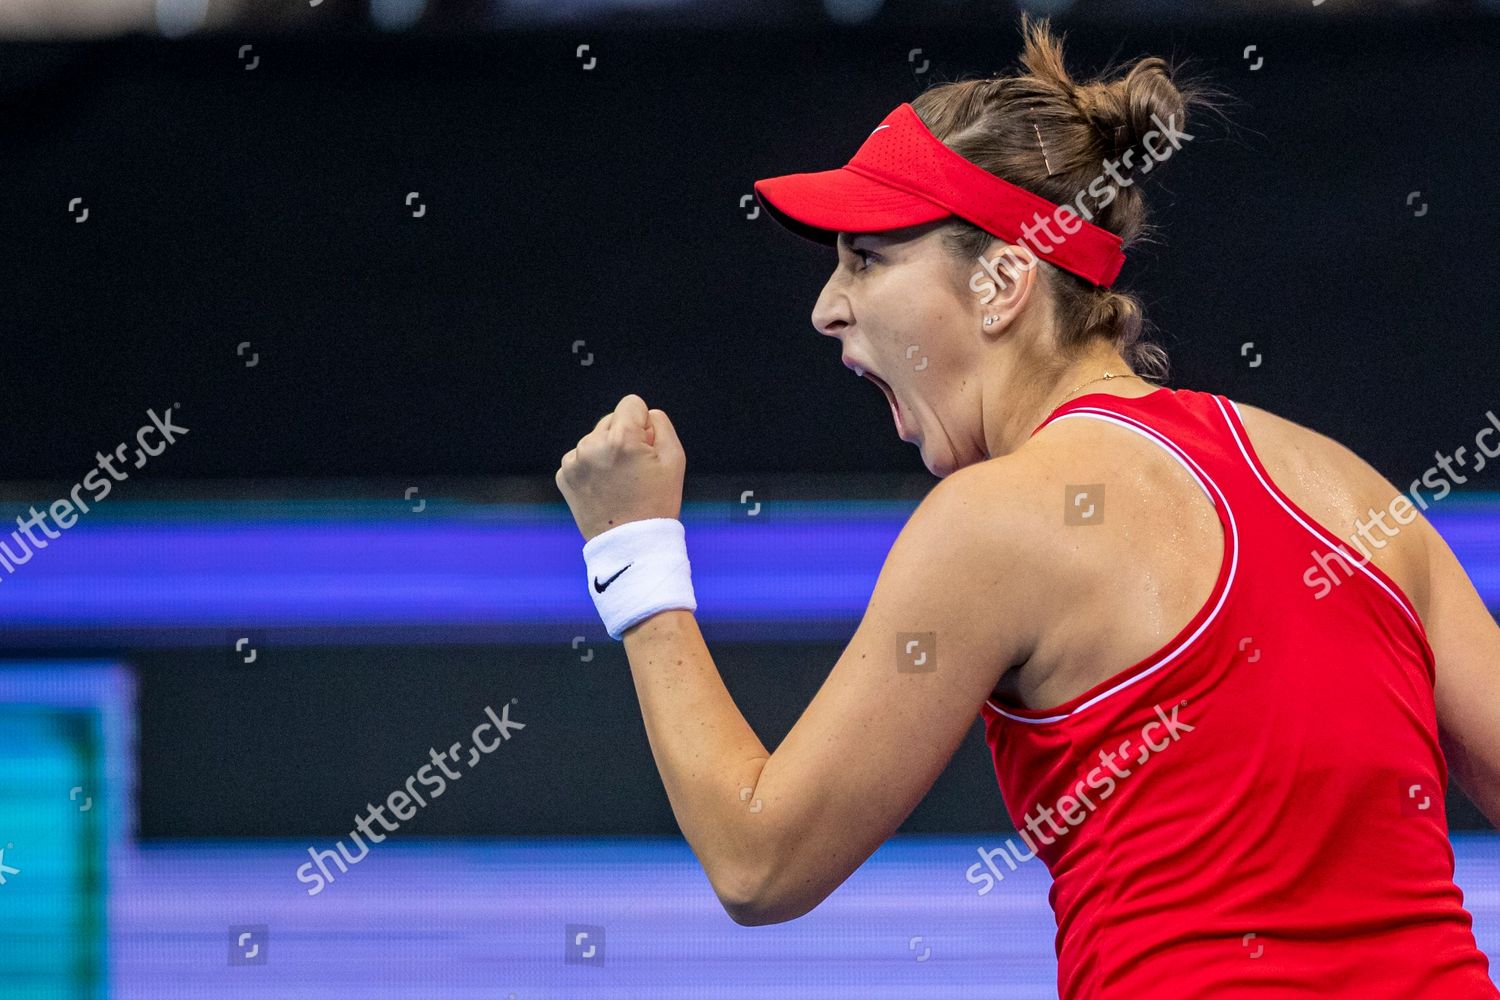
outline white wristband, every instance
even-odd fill
[[[609,635],[618,641],[627,628],[661,611],[672,609],[696,610],[697,605],[691,582],[684,528],[679,519],[660,517],[627,522],[616,526],[588,540],[583,547],[589,591]]]

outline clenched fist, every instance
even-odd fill
[[[648,409],[642,397],[631,393],[623,397],[613,412],[606,415],[563,457],[555,481],[569,506],[585,542],[611,528],[627,522],[659,517],[679,518],[686,461],[685,452],[667,415],[661,409]]]

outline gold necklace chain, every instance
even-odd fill
[[[1081,388],[1094,382],[1116,378],[1136,378],[1146,381],[1145,379],[1131,372],[1123,373],[1114,373],[1106,372],[1102,376],[1091,379],[1081,383],[1064,396],[1058,405],[1066,401]]]

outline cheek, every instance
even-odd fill
[[[870,317],[879,319],[869,328],[872,343],[898,372],[915,378],[965,370],[969,362],[966,356],[970,339],[966,332],[974,311],[974,302],[963,299],[967,292],[951,289],[951,275],[939,268],[915,270],[907,280],[888,282],[874,288],[864,306]],[[941,388],[951,392],[955,385],[947,384]]]
[[[908,374],[919,375],[953,371],[959,359],[955,354],[962,348],[955,342],[958,334],[954,328],[955,314],[950,308],[931,308],[923,310],[911,310],[905,323],[899,328],[902,332],[890,345],[894,359]]]
[[[929,328],[926,332],[901,345],[898,361],[913,378],[913,384],[932,394],[953,394],[963,392],[965,387],[974,383],[971,367],[973,363],[957,331],[944,328]]]

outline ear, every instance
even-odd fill
[[[1027,304],[1039,279],[1037,271],[1038,258],[1025,245],[1011,244],[996,238],[976,261],[976,267],[968,287],[980,296],[979,307],[981,330],[987,334],[998,334],[1009,328]]]

